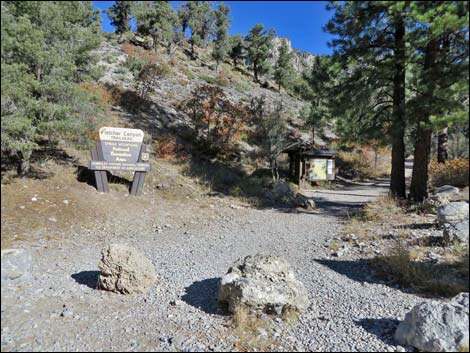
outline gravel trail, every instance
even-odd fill
[[[292,209],[259,209],[229,205],[220,201],[207,217],[191,222],[171,224],[157,231],[151,214],[134,217],[119,217],[112,222],[106,222],[92,230],[72,229],[72,236],[23,244],[31,249],[33,257],[33,281],[14,288],[2,286],[1,351],[72,351],[89,350],[112,351],[228,351],[234,349],[237,338],[225,323],[230,319],[216,304],[218,280],[236,259],[259,252],[283,256],[290,262],[297,277],[307,288],[312,305],[293,326],[277,319],[274,329],[272,349],[287,351],[291,349],[302,351],[396,351],[392,337],[398,322],[412,306],[424,299],[375,280],[364,262],[347,256],[338,259],[330,256],[328,242],[337,236],[345,216],[362,204],[386,192],[387,184],[373,183],[343,187],[336,190],[319,190],[306,193],[314,197],[320,210],[308,213]],[[126,243],[142,251],[153,263],[161,279],[145,296],[126,296],[95,290],[97,266],[102,248],[109,243]],[[191,212],[182,205],[180,209],[167,212]]]

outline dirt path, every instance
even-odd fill
[[[79,229],[61,239],[41,240],[18,244],[31,250],[33,255],[33,281],[14,288],[2,287],[2,326],[1,343],[2,351],[79,350],[228,351],[243,346],[231,329],[225,324],[230,318],[217,307],[216,295],[219,278],[237,258],[260,252],[283,256],[291,263],[298,277],[307,287],[312,304],[294,326],[278,321],[264,339],[265,349],[311,351],[395,351],[392,335],[399,319],[420,299],[374,279],[365,263],[353,258],[331,258],[327,243],[337,236],[344,217],[362,204],[386,192],[387,185],[381,182],[340,187],[336,190],[318,190],[306,193],[315,198],[320,210],[311,213],[290,209],[259,209],[235,206],[218,197],[211,197],[198,202],[213,207],[197,207],[191,202],[163,210],[159,214],[148,212],[136,217],[122,215],[91,229]],[[113,294],[94,289],[101,249],[110,242],[129,244],[143,251],[154,264],[162,280],[145,295],[132,297]],[[156,218],[161,222],[166,216],[170,224],[155,232]],[[181,213],[189,217],[179,223],[174,216]]]

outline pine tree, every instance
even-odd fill
[[[293,53],[291,52],[286,40],[282,38],[277,60],[276,61],[274,71],[274,79],[278,86],[281,92],[281,86],[287,87],[291,81],[295,73],[294,69],[292,65],[291,61],[293,57]]]
[[[405,102],[406,28],[406,7],[409,2],[357,2],[350,1],[342,3],[336,3],[328,8],[335,10],[334,18],[326,26],[327,31],[340,37],[331,42],[335,48],[335,57],[342,65],[346,75],[342,75],[342,82],[338,91],[338,95],[343,97],[340,107],[343,111],[343,116],[351,116],[352,111],[360,112],[361,120],[370,119],[376,122],[380,121],[380,126],[386,127],[392,138],[392,167],[390,191],[395,196],[406,197],[405,172],[405,150],[404,137],[407,124],[405,109]],[[371,124],[360,124],[366,126]]]
[[[227,57],[229,49],[229,41],[228,37],[229,21],[230,8],[223,3],[221,3],[218,8],[214,10],[215,26],[215,30],[214,47],[212,55],[216,62],[216,70],[217,72],[219,63],[224,61]]]
[[[189,41],[191,45],[191,54],[194,59],[195,56],[195,47],[197,46],[201,47],[206,45],[209,38],[213,30],[214,18],[210,3],[207,1],[189,1],[183,5],[183,11],[187,19],[187,25],[190,29],[191,33]]]
[[[182,32],[184,35],[189,25],[189,17],[190,15],[188,7],[189,2],[179,7],[177,12],[180,23],[181,24]]]
[[[446,2],[422,2],[413,3],[410,7],[410,23],[413,29],[412,44],[415,49],[413,57],[415,72],[415,80],[412,87],[416,94],[410,102],[410,109],[415,117],[416,131],[413,171],[410,189],[410,199],[421,202],[428,196],[429,166],[431,151],[431,141],[433,130],[452,121],[464,107],[460,99],[462,93],[468,92],[469,69],[468,56],[468,32],[469,10],[468,3],[453,1]]]
[[[115,33],[119,35],[119,39],[121,39],[123,34],[131,30],[130,22],[131,16],[131,2],[127,1],[116,1],[114,5],[111,6],[105,11],[111,21],[111,25],[115,27]]]
[[[300,116],[305,122],[306,126],[311,128],[312,136],[312,144],[315,144],[315,136],[317,132],[321,131],[328,121],[333,119],[332,116],[332,106],[337,103],[332,94],[332,90],[335,83],[336,72],[337,68],[332,62],[330,57],[324,57],[316,56],[310,73],[304,76],[309,86],[309,91],[307,96],[304,97],[310,102],[305,107]]]
[[[240,60],[244,60],[246,56],[246,50],[243,38],[241,35],[234,35],[229,38],[230,50],[230,51],[229,55],[233,62],[235,69],[238,65],[238,61]]]
[[[90,52],[101,43],[99,13],[93,9],[91,2],[36,2],[2,2],[1,17],[1,94],[2,100],[1,119],[1,142],[2,164],[8,160],[15,160],[19,174],[25,174],[29,171],[31,154],[44,142],[53,145],[62,139],[68,142],[83,142],[87,129],[92,128],[97,110],[92,97],[81,89],[78,83],[96,76],[91,66],[96,62]]]
[[[169,1],[158,1],[154,3],[146,2],[139,2],[134,5],[134,12],[137,23],[137,29],[139,34],[152,36],[153,44],[155,51],[159,44],[162,44],[170,53],[171,46],[174,41],[176,30],[179,25],[179,19],[175,11],[170,4]]]
[[[273,44],[272,40],[274,36],[274,30],[271,29],[267,31],[264,30],[264,26],[262,24],[258,24],[253,27],[245,38],[246,47],[247,47],[248,58],[254,73],[255,80],[259,83],[259,76],[268,73],[270,69],[269,59],[272,55]]]

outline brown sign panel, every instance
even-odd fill
[[[150,171],[149,154],[147,151],[147,146],[143,144],[144,131],[137,129],[131,129],[108,127],[102,127],[99,131],[100,140],[92,151],[92,159],[90,162],[90,169],[95,171],[96,186],[99,192],[109,192],[109,188],[107,178],[106,171],[117,171],[134,172],[134,177],[130,191],[132,195],[139,195],[142,191],[146,172]]]
[[[102,127],[99,131],[101,146],[104,160],[108,162],[119,163],[135,163],[138,161],[140,153],[144,135],[143,131],[138,129],[131,129],[107,127]]]

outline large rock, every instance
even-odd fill
[[[295,199],[295,195],[291,189],[288,183],[286,183],[282,182],[282,183],[273,184],[272,191],[266,196],[273,201],[288,204],[293,203]]]
[[[229,311],[236,312],[238,308],[245,308],[251,310],[280,315],[291,311],[300,312],[304,310],[309,306],[309,302],[306,289],[301,282],[296,279],[288,263],[282,258],[266,255],[258,254],[253,256],[249,256],[239,260],[228,270],[227,274],[222,277],[219,289],[218,299],[220,303],[228,305]]]
[[[469,341],[469,293],[461,293],[449,302],[424,302],[415,306],[406,316],[404,321],[400,323],[395,334],[395,338],[398,344],[403,345],[412,346],[421,351],[433,352],[454,351],[460,350],[464,347],[468,347]]]
[[[449,185],[445,185],[435,189],[435,190],[433,194],[436,195],[448,195],[446,196],[456,195],[460,193],[460,192],[459,188]]]
[[[462,201],[458,202],[450,202],[449,204],[439,207],[437,211],[437,218],[438,222],[442,225],[449,223],[450,224],[456,224],[464,221],[469,219],[469,203]]]
[[[31,280],[32,264],[32,257],[30,251],[23,249],[6,249],[1,251],[1,285],[15,285],[24,282]]]
[[[444,241],[447,243],[462,243],[469,244],[469,220],[467,220],[460,222],[456,224],[445,224],[443,233],[444,235]]]
[[[140,294],[144,293],[155,283],[158,278],[153,265],[142,253],[131,247],[119,244],[111,244],[102,251],[102,258],[99,267],[101,271],[99,278],[99,288],[124,294]]]

